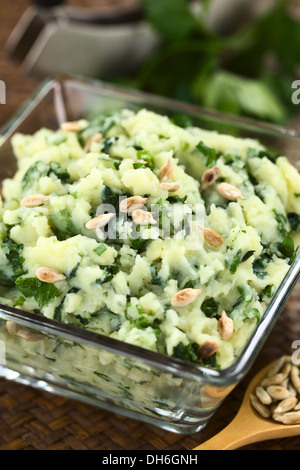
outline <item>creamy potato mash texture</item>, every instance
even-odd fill
[[[228,136],[191,126],[181,127],[174,119],[143,109],[137,112],[123,109],[116,113],[102,116],[91,122],[84,120],[73,123],[65,123],[55,131],[43,128],[33,135],[14,135],[13,150],[19,167],[14,177],[3,182],[0,214],[0,303],[12,306],[168,355],[210,367],[225,368],[231,365],[239,355],[260,320],[296,255],[299,242],[300,210],[300,175],[284,156],[276,155],[256,141]]]

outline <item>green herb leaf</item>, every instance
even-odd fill
[[[45,283],[36,278],[21,278],[21,277],[16,280],[16,286],[25,297],[34,297],[38,304],[40,309],[47,305],[55,298],[59,295],[59,291],[54,284]]]
[[[151,170],[152,169],[154,168],[154,161],[153,154],[150,152],[146,150],[138,150],[137,153],[137,159],[139,160],[143,160]]]
[[[25,274],[23,269],[24,257],[21,255],[23,250],[23,245],[18,244],[8,237],[6,237],[1,244],[1,248],[3,248],[6,257],[9,262],[9,266],[10,266],[14,273],[12,280],[13,280],[22,275]]]
[[[46,176],[48,171],[48,167],[45,162],[39,161],[37,161],[27,169],[22,179],[22,188],[24,189],[29,186],[33,185],[33,183],[39,180],[42,176]]]
[[[293,258],[295,249],[294,245],[294,241],[291,236],[287,235],[287,237],[286,235],[282,241],[283,242],[278,242],[274,243],[275,252],[279,258],[280,257],[287,258],[291,260]]]
[[[143,309],[142,308],[139,304],[136,304],[136,308],[139,314],[139,315],[143,315],[144,313]]]
[[[97,371],[92,372],[97,376],[103,379],[107,382],[111,382],[113,379],[107,375],[104,374]]]
[[[68,280],[73,279],[76,275],[77,271],[80,266],[80,265],[79,261],[74,268],[67,274],[66,275],[66,279]]]
[[[118,137],[111,137],[109,138],[103,139],[101,143],[102,145],[102,152],[109,155],[110,150],[113,145],[118,141]]]
[[[197,280],[198,279],[184,279],[181,285],[182,290],[183,289],[190,288],[194,288],[196,284]]]
[[[276,122],[282,122],[285,118],[285,110],[281,102],[268,86],[260,80],[246,78],[231,72],[220,69],[216,71],[207,83],[203,91],[204,102],[205,106],[216,109],[220,109],[224,111],[233,112],[236,114],[244,114],[270,120]]]
[[[168,39],[181,40],[192,34],[197,28],[197,23],[194,16],[191,13],[188,7],[186,0],[142,0],[142,4],[148,19],[156,30]]]
[[[65,184],[70,182],[70,176],[68,172],[64,169],[62,167],[59,163],[55,162],[51,162],[48,164],[42,161],[38,161],[31,165],[25,173],[22,180],[22,188],[24,189],[32,185],[38,181],[42,177],[55,175],[59,179]]]
[[[138,237],[139,238],[129,239],[130,243],[130,246],[135,250],[140,253],[144,251],[146,247],[146,246],[149,242],[149,240]]]
[[[61,180],[62,183],[66,184],[70,182],[70,174],[64,169],[62,167],[59,163],[55,162],[50,162],[49,167],[49,169],[46,175],[51,177],[51,174],[53,174],[58,177],[57,178]]]
[[[50,224],[52,230],[56,236],[60,241],[68,239],[81,233],[79,229],[75,225],[69,212],[68,209],[64,209],[56,213],[49,215]]]
[[[242,262],[244,262],[250,258],[255,252],[255,250],[251,250],[247,251],[245,255],[243,257],[241,261]]]
[[[84,149],[86,144],[89,140],[91,138],[97,134],[101,134],[105,137],[109,131],[115,125],[115,121],[113,116],[104,114],[100,114],[96,119],[91,119],[88,124],[84,129],[77,133],[77,137],[80,144]]]
[[[151,326],[151,324],[149,320],[146,317],[142,316],[130,322],[130,325],[139,329],[144,329],[150,326]]]
[[[114,207],[116,214],[119,214],[119,199],[121,195],[114,192],[110,187],[106,186],[105,185],[102,191],[102,200],[103,204],[106,204]]]
[[[269,284],[262,290],[261,295],[261,299],[265,298],[263,297],[272,298],[274,295],[276,290],[274,285],[273,284]]]
[[[244,162],[242,161],[240,153],[236,151],[225,151],[227,152],[223,153],[223,157],[227,165],[238,164],[240,168],[244,166]]]
[[[58,146],[67,141],[67,137],[61,136],[60,137],[56,137],[58,138],[52,142],[53,145]]]
[[[62,299],[60,303],[55,309],[53,318],[58,321],[62,321],[62,312],[64,304],[66,297],[67,294],[72,293],[77,293],[80,289],[74,287],[69,290],[68,291],[67,293]],[[81,318],[81,319],[77,316],[76,318],[78,318],[81,323],[82,317]]]
[[[246,285],[242,285],[238,286],[238,289],[241,295],[244,302],[249,303],[253,298],[252,290],[250,286],[247,283]]]
[[[173,351],[172,356],[176,358],[182,359],[191,362],[198,362],[198,355],[197,353],[199,349],[199,345],[196,343],[189,343],[188,345],[184,345],[181,341],[180,343],[176,345],[173,349]]]
[[[100,256],[107,250],[107,246],[103,243],[102,243],[98,245],[98,247],[93,250],[98,256]]]
[[[217,353],[214,353],[209,357],[198,362],[203,365],[203,366],[216,369],[220,368],[217,361]]]
[[[276,156],[272,154],[269,150],[264,149],[248,148],[247,151],[247,157],[250,158],[259,158],[261,159],[265,157],[271,161],[272,163],[276,163],[277,155]]]
[[[22,306],[24,304],[25,300],[26,299],[22,296],[21,296],[14,302],[14,306]]]
[[[249,319],[255,319],[257,325],[260,321],[260,312],[255,308],[254,308],[245,313],[245,317]]]
[[[212,368],[218,368],[216,352],[208,358],[204,359],[199,359],[198,356],[199,345],[196,343],[190,343],[187,345],[185,345],[181,342],[174,347],[173,351],[172,356],[189,362],[196,363],[200,365]]]
[[[211,318],[216,316],[217,314],[219,305],[217,301],[213,298],[208,298],[202,303],[201,308],[202,312],[208,317]]]
[[[217,158],[217,154],[216,150],[205,145],[204,142],[200,141],[197,145],[196,147],[202,154],[206,159],[206,164],[207,166],[211,166],[215,161]]]
[[[151,284],[156,285],[163,286],[165,283],[163,279],[157,274],[157,267],[153,265],[150,266],[151,275],[152,279],[151,280]]]
[[[58,306],[56,307],[54,312],[53,319],[57,321],[62,321],[62,311],[64,304],[66,296],[64,296],[62,300]]]
[[[147,162],[134,162],[133,164],[133,168],[136,169],[143,168],[147,168],[148,166]]]
[[[259,278],[262,279],[269,274],[265,270],[266,267],[272,259],[272,253],[268,250],[264,250],[259,257],[255,259],[252,265],[254,274]]]
[[[285,236],[288,235],[288,232],[286,228],[287,220],[287,219],[284,214],[279,213],[276,209],[272,209],[273,213],[275,214],[275,218],[278,224],[278,229],[281,234]]]
[[[175,113],[170,118],[170,120],[171,122],[179,127],[186,128],[194,126],[192,121],[187,115]]]
[[[8,276],[4,270],[0,269],[0,286],[5,287],[13,287],[15,286],[15,282],[12,278]]]
[[[299,229],[300,227],[300,214],[298,214],[294,212],[290,212],[287,214],[287,218],[291,228],[291,230],[295,231]]]
[[[186,201],[188,197],[186,194],[183,198],[182,198],[177,195],[172,195],[174,196],[169,196],[167,199],[168,202],[172,204],[173,203],[179,203],[184,204]]]
[[[105,306],[101,308],[99,308],[101,309],[96,312],[101,315],[101,314],[105,314],[114,315],[114,316],[118,314],[115,313],[106,306]]]
[[[235,256],[231,259],[229,260],[225,260],[225,264],[227,268],[228,270],[229,268],[230,273],[233,274],[235,273],[238,267],[242,260],[242,251],[243,250],[239,249]]]
[[[55,285],[47,283],[42,283],[37,289],[37,290],[34,296],[41,310],[44,306],[49,304],[53,299],[59,295],[59,292]]]
[[[103,275],[101,279],[97,279],[96,282],[98,284],[103,284],[107,282],[110,282],[119,271],[119,267],[116,265],[107,265],[105,266],[101,266],[101,267],[103,271]]]
[[[233,304],[232,309],[232,311],[236,309],[243,304],[244,300],[243,297],[241,297]]]

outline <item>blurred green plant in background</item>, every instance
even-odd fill
[[[208,26],[206,15],[211,0],[199,0],[199,8],[197,12],[191,9],[189,0],[141,0],[146,19],[160,35],[163,40],[161,48],[146,62],[135,77],[130,81],[130,85],[142,90],[230,113],[257,118],[276,123],[284,123],[300,110],[291,102],[292,84],[299,72],[300,50],[300,30],[299,19],[291,9],[296,3],[291,0],[274,0],[274,4],[256,19],[228,34],[220,34]]]

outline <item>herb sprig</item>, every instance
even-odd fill
[[[146,19],[162,39],[162,44],[140,69],[134,78],[127,77],[128,84],[144,90],[226,112],[253,117],[274,122],[286,122],[289,116],[295,115],[297,111],[291,100],[291,85],[296,78],[296,70],[299,62],[300,50],[300,32],[297,17],[292,13],[288,0],[276,0],[271,7],[258,16],[242,25],[236,22],[231,26],[229,19],[224,26],[234,30],[229,34],[217,31],[208,19],[212,0],[199,1],[199,8],[191,9],[189,0],[141,0]],[[126,77],[121,77],[123,83]]]

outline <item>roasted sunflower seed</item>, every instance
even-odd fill
[[[198,296],[202,291],[201,289],[186,288],[174,294],[171,298],[171,305],[177,307],[179,307],[187,305],[195,301]]]

